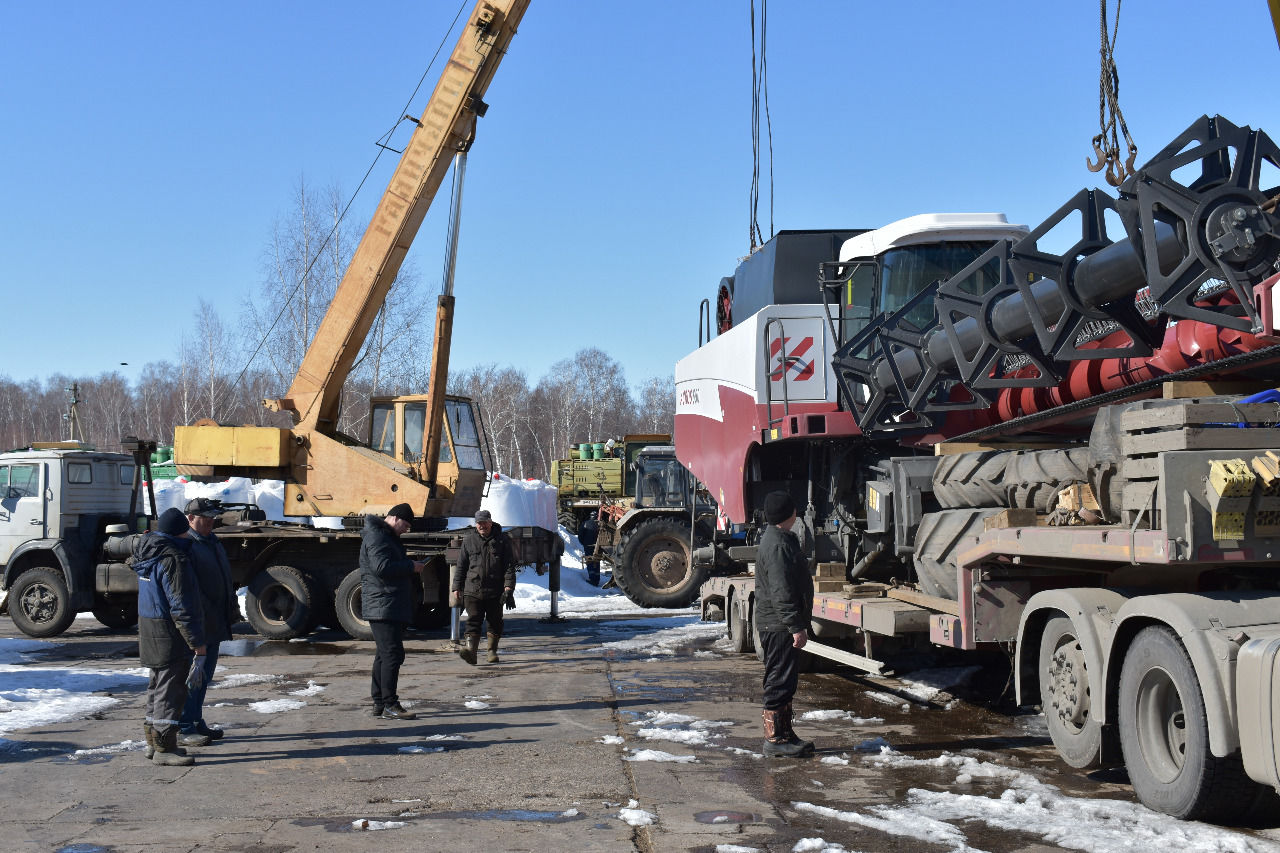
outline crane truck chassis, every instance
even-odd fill
[[[1246,391],[1274,387],[1280,374],[1280,188],[1259,182],[1280,168],[1280,153],[1265,133],[1208,116],[1199,120],[1120,186],[1117,198],[1085,190],[1035,230],[983,215],[920,216],[870,232],[782,233],[720,285],[719,335],[677,364],[677,455],[710,489],[750,542],[733,555],[750,562],[764,494],[786,488],[802,509],[797,528],[816,576],[810,652],[872,672],[883,672],[909,647],[1009,651],[1019,704],[1040,704],[1054,745],[1067,763],[1080,769],[1123,764],[1142,803],[1181,818],[1230,820],[1275,799],[1280,769],[1280,395],[1246,396]],[[734,648],[751,649],[753,579],[741,576],[710,579],[702,588],[704,618],[725,618]],[[1066,251],[1049,248],[1066,233]]]

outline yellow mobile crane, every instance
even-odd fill
[[[174,459],[180,473],[202,477],[244,476],[285,481],[285,516],[343,516],[354,520],[408,502],[420,519],[405,545],[429,566],[423,574],[424,621],[435,622],[447,611],[443,604],[446,579],[444,518],[472,515],[479,506],[486,477],[481,423],[469,399],[445,395],[453,314],[452,273],[463,170],[477,120],[488,108],[482,99],[527,7],[529,0],[479,0],[447,63],[378,206],[285,397],[263,401],[270,410],[290,413],[292,427],[178,426],[175,432]],[[336,588],[336,617],[348,633],[367,637],[368,629],[359,612],[358,533],[263,523],[261,511],[246,507],[231,511],[223,521],[236,524],[218,532],[231,554],[236,581],[249,585],[248,619],[262,635],[279,638],[298,636],[325,620]],[[428,391],[423,395],[373,398],[369,434],[362,441],[337,431],[341,389],[381,307],[413,239],[453,160],[456,164],[454,210],[444,292],[439,298]],[[534,531],[523,538],[540,541]]]

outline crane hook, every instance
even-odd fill
[[[1103,135],[1099,134],[1093,138],[1092,144],[1097,163],[1090,162],[1089,158],[1086,158],[1086,167],[1092,172],[1097,172],[1102,170],[1110,158],[1102,151]]]

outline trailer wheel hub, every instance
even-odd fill
[[[1078,642],[1072,641],[1061,645],[1054,653],[1048,674],[1051,690],[1051,708],[1045,709],[1047,713],[1053,713],[1065,724],[1075,729],[1080,729],[1087,723],[1090,713],[1090,692],[1088,675],[1082,650]]]

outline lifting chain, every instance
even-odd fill
[[[1126,178],[1134,173],[1137,148],[1130,135],[1119,105],[1119,78],[1114,59],[1114,48],[1118,30],[1121,0],[1116,0],[1115,22],[1109,39],[1107,29],[1107,10],[1108,0],[1100,0],[1100,69],[1099,114],[1100,132],[1092,141],[1096,161],[1086,160],[1087,169],[1094,172],[1105,170],[1105,178],[1111,186],[1118,187]],[[1121,162],[1122,157],[1117,131],[1118,125],[1127,146],[1127,157]]]

